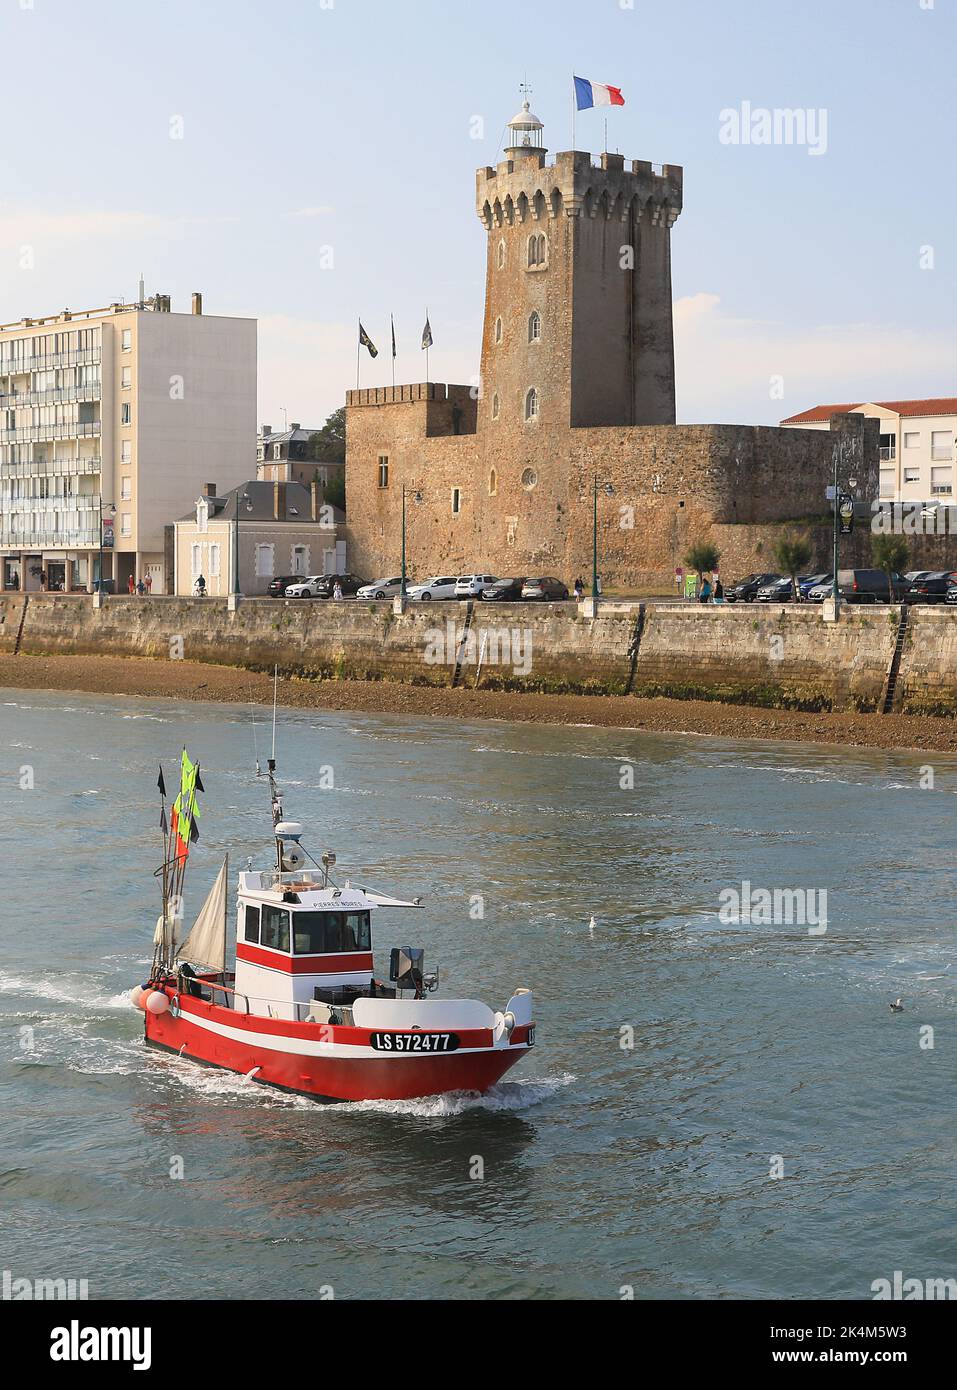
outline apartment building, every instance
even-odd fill
[[[880,497],[902,501],[928,501],[936,498],[950,505],[954,500],[955,437],[957,433],[957,398],[930,398],[918,400],[819,406],[781,421],[783,427],[828,429],[831,414],[842,412],[859,413],[880,419]]]
[[[153,594],[173,591],[172,557],[166,551],[165,526],[192,505],[205,477],[218,476],[229,486],[246,478],[256,435],[256,320],[203,315],[201,295],[193,294],[190,313],[173,313],[167,296],[0,325],[0,578],[4,589],[92,590],[102,571],[104,586],[120,591],[149,577]]]

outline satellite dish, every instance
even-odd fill
[[[288,872],[293,872],[302,868],[305,863],[305,853],[297,843],[290,843],[283,846],[282,859],[282,868]]]

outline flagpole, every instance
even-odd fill
[[[577,91],[573,74],[572,93],[572,150],[575,151],[576,133]]]
[[[430,380],[430,373],[429,360],[430,346],[427,342],[426,347],[426,384],[428,387]],[[426,323],[430,325],[429,311],[427,305]],[[431,337],[431,330],[429,333],[429,337]]]
[[[395,385],[395,356],[396,358],[395,345],[394,318],[390,313],[390,320],[392,341],[391,345],[392,349],[392,386],[394,391]]]
[[[359,391],[360,373],[361,336],[361,318],[358,322],[357,343],[357,359],[356,382],[356,390]]]

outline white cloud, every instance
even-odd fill
[[[674,309],[679,422],[772,423],[817,404],[870,399],[888,399],[952,394],[957,370],[957,335],[919,332],[884,322],[791,327],[771,321],[737,318],[723,311],[719,295],[703,292],[677,300]],[[783,378],[783,399],[771,399],[771,377]]]

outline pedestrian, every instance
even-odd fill
[[[146,586],[141,578],[136,585],[136,592],[138,596],[144,596],[146,592]]]
[[[131,597],[134,594],[135,586],[134,576],[131,573],[128,578],[128,593]]]
[[[711,581],[705,578],[702,581],[698,602],[702,604],[706,604],[711,601],[713,591]]]
[[[152,575],[148,573],[146,577],[145,584],[147,594],[151,594],[152,586]]]
[[[576,599],[580,601],[583,597],[584,591],[584,585],[582,580],[579,576],[574,582],[574,591]]]
[[[720,578],[716,577],[715,580],[713,600],[715,603],[724,602],[724,591]]]
[[[337,578],[334,583],[333,588],[333,600],[338,601],[343,599],[343,591],[339,579]]]
[[[197,596],[205,597],[206,591],[206,582],[202,573],[199,573],[195,582],[195,592]]]

